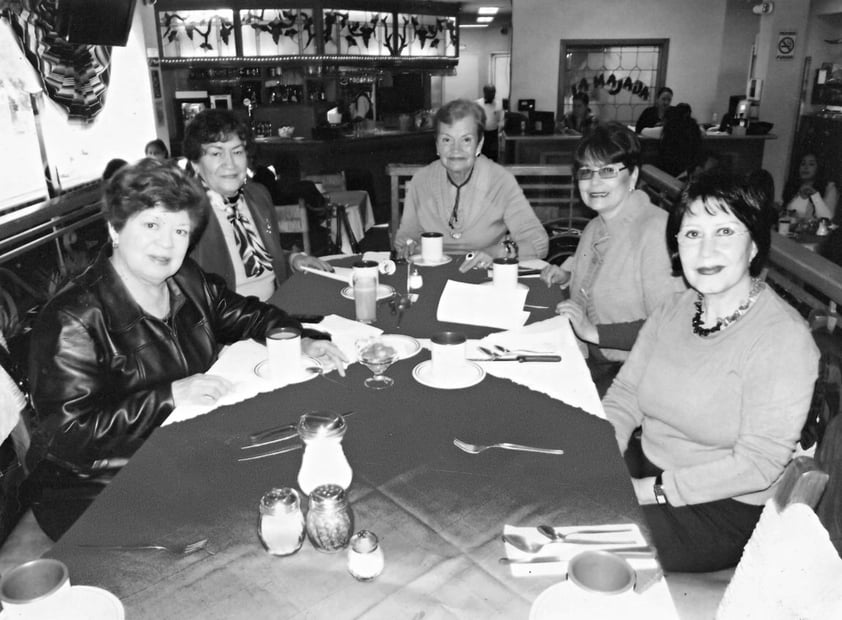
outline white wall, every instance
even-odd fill
[[[509,24],[496,24],[488,28],[460,28],[460,56],[455,76],[447,76],[444,80],[444,102],[457,98],[477,99],[482,96],[482,87],[491,81],[490,70],[490,57],[493,52],[511,52],[511,28]],[[508,97],[507,93],[498,93],[498,98]]]

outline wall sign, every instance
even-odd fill
[[[776,53],[776,59],[793,59],[796,39],[796,33],[793,31],[782,31],[779,32]]]

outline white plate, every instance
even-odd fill
[[[525,290],[529,290],[529,286],[523,283],[519,282],[516,284],[516,288]],[[481,283],[484,285],[492,285],[494,284],[493,280],[492,280]]]
[[[456,375],[452,374],[445,378],[435,377],[432,372],[432,361],[428,360],[417,365],[413,370],[413,377],[420,383],[429,387],[441,389],[460,389],[470,387],[477,384],[482,381],[486,373],[484,369],[478,365],[472,362],[466,362],[466,366],[465,371]]]
[[[546,588],[535,600],[530,611],[529,620],[554,620],[560,618],[567,620],[592,620],[596,618],[643,618],[637,613],[645,608],[652,612],[646,595],[637,594],[631,589],[617,595],[609,595],[587,592],[567,580]],[[647,617],[658,617],[656,612]]]
[[[421,349],[421,345],[419,341],[411,336],[396,334],[385,334],[379,337],[383,343],[392,347],[398,351],[400,360],[410,358],[416,355]]]
[[[385,299],[394,295],[396,290],[392,286],[379,283],[377,291],[377,300]],[[342,297],[350,300],[354,300],[354,292],[352,286],[345,286],[340,292]]]
[[[64,620],[125,620],[124,606],[116,596],[108,591],[97,587],[81,585],[75,585],[70,588],[66,612],[61,615]],[[17,610],[5,610],[0,613],[0,620],[16,620],[26,618],[26,613],[13,613]]]
[[[431,267],[444,265],[449,263],[452,261],[452,257],[444,253],[441,258],[437,261],[427,261],[423,258],[421,254],[416,254],[411,257],[411,262],[415,265],[423,267]]]
[[[322,363],[316,359],[308,356],[302,356],[302,363],[301,374],[287,381],[288,384],[301,383],[312,379],[318,376],[325,370]],[[265,380],[272,380],[269,365],[269,360],[267,359],[258,363],[254,369],[254,374],[258,377]]]

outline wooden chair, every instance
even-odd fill
[[[311,250],[310,232],[307,215],[307,208],[303,199],[299,199],[298,203],[289,205],[276,205],[275,209],[277,216],[279,231],[284,234],[301,234],[303,239],[303,251],[310,254]]]
[[[329,194],[338,191],[346,191],[346,180],[344,171],[335,172],[314,174],[309,174],[302,177],[303,180],[314,182],[323,194]]]

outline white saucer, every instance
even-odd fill
[[[285,382],[289,384],[302,383],[310,380],[318,376],[325,370],[322,363],[316,359],[309,356],[302,356],[302,365],[300,374]],[[269,360],[267,359],[258,363],[255,367],[253,372],[258,377],[265,380],[274,380],[270,373]]]
[[[385,299],[394,295],[396,290],[392,286],[379,283],[377,291],[377,300]],[[346,286],[339,292],[344,299],[354,300],[354,292],[352,286]]]
[[[523,283],[519,282],[516,284],[516,288],[525,290],[529,290],[529,286]],[[492,285],[494,284],[493,280],[488,280],[490,281],[483,282],[482,285]]]
[[[441,389],[460,389],[470,387],[477,384],[483,380],[486,373],[484,369],[478,365],[472,362],[466,362],[465,370],[461,373],[442,378],[433,375],[432,370],[432,360],[427,360],[415,366],[412,374],[416,381],[426,386]]]
[[[108,591],[97,587],[81,585],[75,585],[70,588],[66,612],[61,615],[64,620],[125,620],[124,606],[116,596]],[[5,610],[0,613],[0,620],[15,620],[26,617],[24,613],[13,613],[17,610]]]
[[[416,254],[411,257],[411,262],[415,265],[423,267],[432,267],[444,265],[449,263],[453,260],[451,256],[444,254],[442,256],[438,261],[426,261],[421,254]]]
[[[379,337],[383,343],[392,347],[398,351],[400,360],[410,358],[416,355],[421,349],[421,345],[418,340],[410,336],[398,334],[385,334]]]
[[[596,618],[640,618],[638,611],[651,608],[647,596],[635,593],[633,589],[614,595],[589,592],[568,581],[563,581],[547,588],[535,600],[530,611],[529,620],[554,620],[560,618],[567,620],[592,620]],[[646,617],[658,617],[656,612]]]

